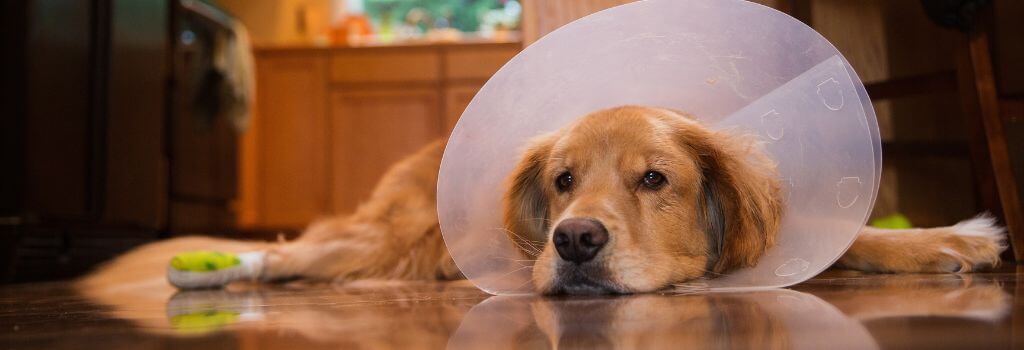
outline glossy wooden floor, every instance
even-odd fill
[[[143,349],[147,348],[222,349],[454,348],[458,349],[549,348],[675,348],[775,348],[820,349],[926,348],[975,349],[1024,348],[1024,267],[1006,266],[995,272],[969,275],[868,275],[834,270],[792,289],[694,295],[648,295],[576,298],[490,297],[466,283],[364,283],[342,287],[322,285],[235,286],[228,291],[197,291],[176,293],[165,285],[122,286],[93,290],[76,289],[70,282],[0,287],[0,343],[4,349]]]

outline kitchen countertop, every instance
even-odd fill
[[[478,38],[474,37],[451,41],[439,41],[423,39],[407,39],[384,42],[366,42],[341,45],[336,44],[318,45],[310,43],[274,44],[254,45],[254,52],[258,53],[265,52],[292,51],[313,51],[336,50],[368,48],[408,48],[441,47],[481,46],[490,45],[520,45],[523,43],[516,37],[512,37],[505,39]]]

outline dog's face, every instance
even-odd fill
[[[534,259],[533,280],[539,292],[551,294],[622,293],[653,291],[710,273],[720,273],[735,267],[753,265],[767,247],[773,243],[781,208],[773,167],[757,160],[763,157],[750,142],[710,131],[683,115],[669,110],[640,107],[622,107],[593,113],[558,132],[540,138],[530,146],[511,177],[505,199],[505,222],[509,235],[525,255]]]

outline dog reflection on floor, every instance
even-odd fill
[[[1010,297],[997,282],[968,276],[868,275],[852,272],[844,287],[836,288],[831,279],[826,283],[807,282],[816,292],[812,294],[783,289],[741,293],[713,293],[681,296],[645,295],[618,298],[574,299],[570,298],[494,297],[471,310],[449,344],[449,348],[468,349],[479,348],[487,344],[509,344],[498,348],[620,348],[643,349],[661,348],[810,349],[837,348],[864,349],[879,348],[875,333],[880,329],[865,326],[877,320],[937,319],[962,325],[981,324],[992,330],[994,324],[1006,320],[1011,303]],[[998,339],[998,331],[992,331],[993,338]]]
[[[665,348],[717,348],[724,344],[729,348],[746,349],[790,349],[791,337],[779,315],[766,310],[758,301],[785,296],[814,298],[794,292],[778,290],[744,295],[718,294],[672,298],[653,296],[607,300],[537,300],[530,305],[536,325],[547,342],[558,347],[595,349],[601,348],[650,349]],[[520,336],[529,337],[528,330]]]
[[[1011,299],[998,282],[984,276],[888,275],[855,274],[817,282],[813,280],[803,285],[811,294],[782,289],[743,293],[716,293],[689,295],[664,295],[656,294],[590,298],[494,297],[481,302],[483,296],[467,281],[440,283],[370,282],[346,286],[292,284],[281,286],[240,285],[224,290],[184,291],[108,288],[83,289],[79,292],[92,302],[107,306],[109,316],[130,321],[141,331],[151,335],[175,335],[171,340],[228,334],[267,346],[275,344],[312,347],[421,348],[603,348],[667,348],[714,347],[739,348],[820,348],[837,344],[853,348],[877,348],[876,342],[864,324],[877,320],[922,317],[937,317],[964,324],[1005,322]]]
[[[502,348],[537,347],[595,349],[614,348],[637,349],[686,348],[772,349],[819,348],[825,344],[816,343],[828,332],[836,333],[830,337],[843,336],[848,344],[863,344],[862,348],[872,346],[871,338],[857,322],[844,316],[826,303],[811,295],[794,291],[779,289],[748,293],[716,293],[680,296],[646,295],[622,298],[578,299],[550,299],[527,297],[495,297],[476,307],[469,313],[450,343],[450,348],[463,349],[478,348],[489,342],[510,345]],[[816,337],[806,337],[795,327],[827,323],[832,328],[818,327]],[[496,327],[500,324],[519,326]]]

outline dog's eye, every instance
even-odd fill
[[[664,185],[666,179],[664,175],[656,171],[649,171],[642,177],[642,184],[646,187],[650,189],[657,189]]]
[[[567,172],[564,172],[558,176],[555,181],[556,188],[561,192],[565,192],[571,189],[574,183],[574,179],[571,173]]]

